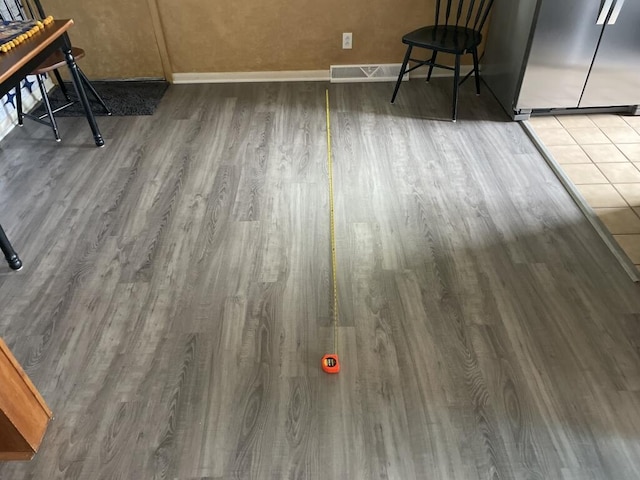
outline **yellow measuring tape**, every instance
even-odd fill
[[[337,271],[336,249],[335,228],[334,203],[333,176],[333,161],[331,135],[329,93],[328,88],[326,91],[326,119],[327,141],[327,158],[328,172],[329,192],[330,226],[331,260],[333,292],[333,309],[334,349],[333,354],[328,354],[322,357],[322,367],[325,372],[330,373],[337,373],[341,370],[338,358],[338,325],[339,321],[338,304]]]

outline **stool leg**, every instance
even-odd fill
[[[60,74],[57,69],[53,71],[53,72],[59,87],[65,98],[69,103],[71,101],[71,97],[70,97],[67,89],[62,79]]]
[[[97,147],[102,147],[105,143],[88,100],[86,94],[82,80],[78,72],[77,64],[73,56],[71,44],[67,34],[63,34],[64,44],[62,48],[70,73],[72,77],[75,90],[78,97],[83,107],[88,122],[93,134],[95,143]]]
[[[23,127],[23,120],[24,116],[22,108],[22,102],[21,87],[20,82],[16,87],[16,98],[15,96],[18,125]]]
[[[78,72],[82,80],[85,85],[89,90],[97,101],[101,104],[103,108],[108,115],[111,115],[111,112],[103,100],[93,86],[82,70],[78,66]]]
[[[61,141],[58,130],[57,124],[52,110],[47,92],[44,83],[40,77],[41,76],[37,76],[37,79],[42,96],[43,101],[55,136],[57,142]]]

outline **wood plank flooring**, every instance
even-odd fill
[[[521,129],[509,120],[488,92],[477,98],[470,82],[462,87],[458,124],[448,122],[450,79],[436,79],[429,84],[413,81],[402,85],[396,105],[390,105],[391,84],[331,85],[339,281],[341,374],[332,377],[321,372],[319,358],[332,350],[330,265],[324,99],[325,83],[172,86],[154,117],[99,118],[108,147],[96,150],[83,119],[60,119],[63,144],[55,144],[48,128],[29,122],[0,142],[0,220],[26,265],[18,274],[0,265],[0,332],[56,414],[37,456],[30,462],[0,464],[0,479],[416,479],[626,480],[640,478],[640,298],[638,290],[587,223]]]

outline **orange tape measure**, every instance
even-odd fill
[[[339,360],[337,354],[327,354],[322,357],[322,369],[327,373],[334,374],[339,373],[340,369],[340,365]]]
[[[333,291],[333,317],[334,339],[334,353],[322,356],[321,364],[323,371],[330,374],[337,374],[340,370],[340,365],[338,355],[338,300],[337,277],[336,243],[335,236],[334,202],[333,183],[333,168],[331,136],[329,100],[329,92],[327,88],[326,93],[326,117],[327,139],[327,157],[328,175],[329,191],[330,225],[331,260]]]

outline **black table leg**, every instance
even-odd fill
[[[78,68],[72,53],[71,44],[67,34],[64,34],[64,44],[62,48],[69,69],[71,74],[74,87],[78,97],[84,109],[88,121],[94,136],[96,146],[100,147],[104,146],[104,140],[101,134],[87,97],[84,88],[78,69]]]
[[[0,224],[0,248],[4,254],[7,261],[11,269],[16,270],[20,270],[22,267],[22,262],[19,258],[17,254],[14,250],[5,233]]]

